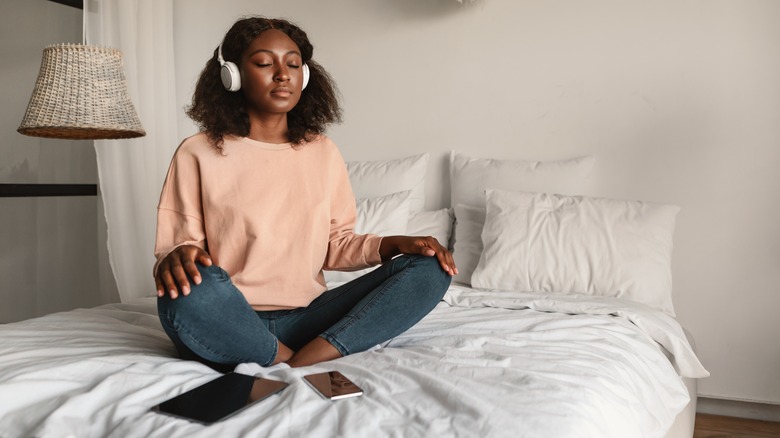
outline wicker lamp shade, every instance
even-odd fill
[[[40,137],[68,139],[114,139],[139,137],[146,135],[128,93],[127,82],[122,69],[122,53],[116,49],[74,44],[51,45],[44,49],[40,71],[25,116],[18,130],[21,134]]]

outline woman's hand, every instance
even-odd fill
[[[430,236],[388,236],[382,238],[379,251],[383,261],[389,260],[393,257],[399,254],[418,254],[426,256],[436,256],[443,270],[452,276],[458,274],[458,271],[450,251],[439,243],[436,239]]]
[[[170,253],[162,260],[158,266],[155,280],[158,297],[163,297],[166,289],[170,295],[171,299],[177,299],[179,292],[176,283],[180,285],[182,294],[186,296],[190,293],[190,285],[187,277],[188,275],[197,286],[202,280],[195,263],[196,261],[205,266],[212,266],[212,261],[208,253],[199,247],[192,245],[184,245],[177,248]]]

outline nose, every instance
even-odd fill
[[[281,64],[278,68],[275,74],[274,80],[278,82],[286,82],[290,80],[290,75],[289,68],[285,64]]]

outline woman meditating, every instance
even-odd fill
[[[327,72],[312,59],[313,48],[305,32],[286,20],[250,17],[235,22],[201,73],[187,114],[199,124],[201,132],[182,141],[172,160],[159,201],[154,273],[161,324],[183,359],[197,360],[223,372],[240,363],[253,362],[265,367],[284,362],[293,367],[309,365],[366,350],[406,331],[431,311],[443,296],[457,270],[449,251],[432,237],[355,235],[356,207],[344,161],[335,144],[324,133],[327,125],[341,120],[335,85]],[[345,284],[327,291],[322,270],[356,270],[381,264],[376,270]]]

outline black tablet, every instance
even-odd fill
[[[287,387],[288,383],[231,372],[168,400],[152,408],[155,411],[207,424],[222,420],[238,412],[252,404],[263,400]]]

